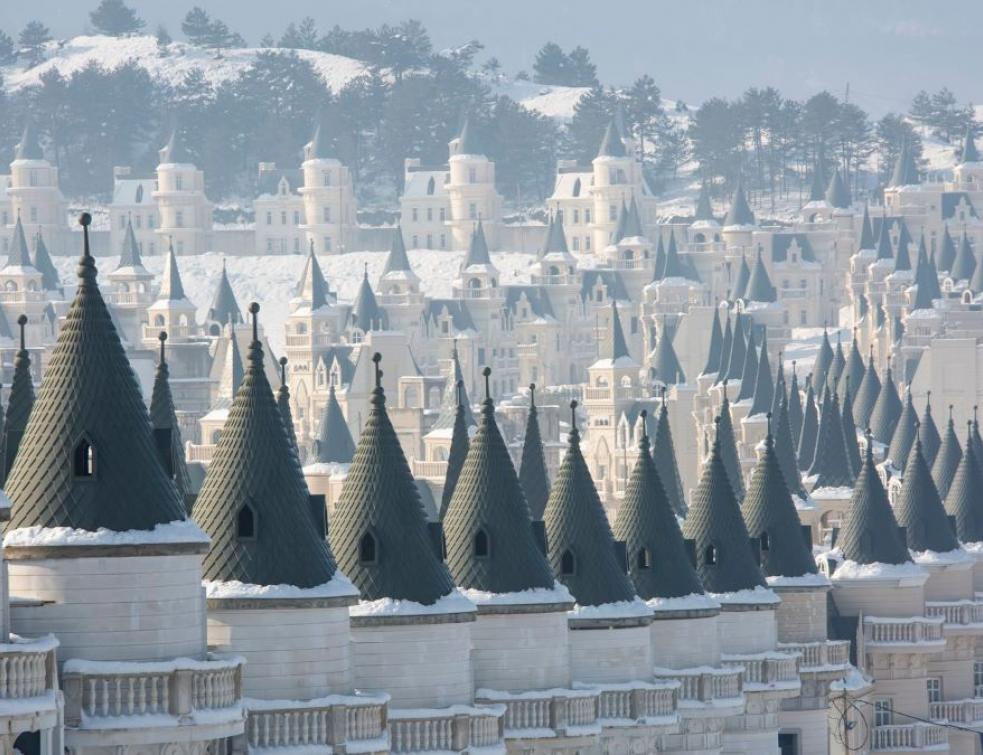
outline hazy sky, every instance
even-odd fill
[[[486,44],[486,55],[496,55],[509,73],[530,68],[534,53],[548,39],[566,48],[580,44],[589,47],[603,81],[621,85],[646,72],[653,76],[667,97],[696,102],[714,95],[735,96],[749,85],[774,85],[790,96],[803,97],[825,88],[841,96],[849,82],[851,98],[876,113],[906,108],[917,89],[949,86],[961,100],[983,101],[979,57],[983,44],[983,1],[951,0],[945,3],[904,0],[677,0],[624,0],[620,2],[577,0],[302,0],[196,0],[253,43],[268,31],[277,37],[287,22],[310,14],[323,30],[335,24],[351,28],[415,18],[424,22],[438,47],[450,47],[475,38]],[[97,0],[0,0],[0,28],[13,34],[32,18],[41,18],[58,37],[81,33]],[[130,0],[152,28],[162,22],[177,39],[181,18],[195,0]]]

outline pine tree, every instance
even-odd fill
[[[927,123],[931,118],[933,111],[931,98],[927,91],[921,89],[913,98],[909,113],[913,118]]]
[[[212,26],[212,20],[209,14],[201,7],[195,6],[185,16],[181,26],[182,31],[191,43],[202,46],[206,46],[211,42]]]
[[[575,105],[573,116],[566,129],[567,145],[566,152],[580,162],[588,162],[596,156],[606,127],[615,113],[618,99],[614,92],[596,86],[586,93]]]
[[[638,137],[642,151],[643,163],[653,150],[646,149],[655,147],[656,136],[665,130],[666,115],[661,99],[661,91],[651,76],[645,75],[635,81],[627,92],[625,107],[628,124]]]
[[[589,51],[581,46],[577,46],[567,55],[567,68],[569,72],[567,84],[571,86],[589,87],[598,86],[596,65],[591,61]]]
[[[538,83],[553,85],[563,85],[568,81],[569,73],[568,69],[569,59],[560,47],[555,42],[547,42],[537,53],[533,64],[534,80]]]
[[[134,34],[144,28],[145,22],[137,16],[135,10],[129,7],[121,0],[102,0],[97,8],[89,13],[90,21],[95,29],[102,34],[119,37]]]
[[[36,66],[44,60],[44,45],[52,39],[49,28],[39,21],[35,20],[29,22],[19,34],[18,43],[29,67]]]
[[[0,65],[5,65],[12,64],[16,59],[16,52],[13,39],[0,29]]]
[[[169,33],[164,25],[158,25],[155,34],[158,50],[162,51],[170,45],[173,41]]]

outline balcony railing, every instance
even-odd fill
[[[641,391],[640,387],[632,386],[617,386],[613,388],[605,386],[603,387],[587,387],[583,389],[583,396],[584,400],[600,400],[641,398]]]
[[[926,602],[925,607],[925,614],[930,617],[941,617],[946,625],[966,625],[979,624],[983,628],[983,602],[963,600],[962,601]]]
[[[799,657],[795,655],[782,653],[765,653],[752,655],[726,655],[721,657],[721,664],[725,667],[743,669],[743,689],[748,692],[749,685],[766,686],[782,685],[786,686],[799,684]]]
[[[480,689],[476,692],[476,703],[481,705],[494,704],[504,706],[504,730],[506,738],[521,738],[535,731],[551,730],[557,736],[569,736],[599,732],[598,714],[600,692],[596,687],[580,690],[545,690],[514,694],[492,690]]]
[[[448,464],[446,461],[429,461],[413,460],[413,474],[415,478],[443,479],[446,475]]]
[[[889,618],[864,616],[864,638],[866,646],[895,646],[916,647],[920,645],[936,646],[944,644],[943,629],[944,617]]]
[[[212,710],[228,708],[240,703],[243,659],[225,659],[211,658],[204,661],[178,659],[172,662],[138,662],[132,663],[67,661],[62,676],[65,699],[65,720],[68,725],[79,726],[83,714],[90,718],[148,715],[185,715],[197,710]]]
[[[800,672],[804,672],[827,668],[832,670],[844,667],[849,663],[850,642],[846,640],[829,640],[824,642],[802,643],[779,643],[777,649],[782,652],[800,655]]]
[[[743,689],[742,676],[743,668],[722,668],[710,669],[701,667],[690,669],[673,669],[655,668],[654,673],[656,680],[675,680],[681,683],[677,693],[679,701],[698,702],[708,702],[716,700],[737,699],[741,698]]]
[[[930,703],[930,717],[934,720],[968,724],[983,721],[983,699],[976,698],[954,701],[946,701]]]
[[[0,700],[24,699],[41,696],[48,690],[57,689],[55,659],[57,643],[52,637],[31,640],[16,638],[14,643],[4,644],[0,654]]]
[[[187,338],[195,334],[190,326],[179,326],[181,325],[169,326],[164,325],[158,326],[144,325],[142,328],[142,338],[146,341],[156,341],[161,331],[166,330],[170,340]]]
[[[189,442],[185,444],[185,451],[187,462],[198,462],[206,464],[210,462],[217,446],[213,445],[197,445]]]
[[[491,748],[498,745],[503,752],[504,722],[505,707],[501,705],[490,705],[485,707],[454,706],[448,709],[428,710],[390,710],[389,715],[390,753],[452,752],[464,752],[471,748]]]
[[[616,685],[573,685],[575,689],[599,689],[598,706],[598,717],[602,724],[608,722],[653,722],[660,720],[667,722],[675,720],[677,705],[677,692],[681,685],[677,680],[653,684],[642,682],[632,682]]]
[[[308,702],[251,700],[245,701],[248,708],[246,736],[250,748],[270,748],[304,746],[326,746],[335,747],[385,738],[387,725],[386,704],[387,698],[380,696],[337,696]]]
[[[871,746],[872,751],[901,750],[934,747],[948,744],[948,735],[946,729],[940,726],[930,724],[914,723],[914,724],[877,726],[872,729]]]

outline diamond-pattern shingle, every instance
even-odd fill
[[[185,453],[169,383],[169,368],[166,360],[165,347],[167,337],[165,332],[159,334],[160,353],[153,386],[150,407],[151,422],[155,430],[164,429],[171,431],[171,465],[172,477],[183,500],[188,501],[193,491],[185,460]]]
[[[18,317],[20,347],[15,357],[14,371],[5,414],[2,423],[2,453],[3,463],[0,469],[0,484],[5,480],[16,458],[19,446],[35,401],[35,397],[30,367],[30,355],[26,347],[25,330],[28,318],[23,314]]]
[[[549,496],[550,490],[549,479],[545,461],[538,418],[538,413],[535,402],[535,384],[530,384],[530,407],[526,424],[519,473],[519,479],[532,519],[541,521]]]
[[[955,521],[957,538],[963,543],[972,543],[983,542],[983,508],[979,494],[981,482],[980,461],[971,438],[972,432],[971,423],[968,423],[965,447],[945,497],[945,510]]]
[[[906,463],[903,483],[894,504],[894,510],[899,524],[906,528],[907,546],[914,551],[932,551],[943,553],[959,548],[959,544],[950,524],[922,452],[921,444],[916,435]]]
[[[336,395],[335,387],[333,382],[329,388],[329,396],[321,420],[317,439],[315,443],[315,455],[318,463],[351,463],[354,455],[355,445]]]

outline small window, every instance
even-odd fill
[[[576,572],[576,562],[574,554],[570,550],[566,550],[561,554],[560,572],[561,576],[573,576]]]
[[[712,545],[707,546],[705,553],[705,558],[704,560],[706,565],[716,565],[718,560],[718,551],[716,546],[711,544]]]
[[[426,192],[428,196],[434,195],[435,189],[435,182],[433,177],[430,177],[428,181],[427,186]]]
[[[490,546],[488,534],[483,530],[479,530],[474,537],[474,556],[477,558],[487,558],[490,554]]]
[[[371,533],[366,532],[359,541],[359,562],[362,564],[375,564],[377,561],[377,547],[375,538]]]
[[[251,506],[244,504],[240,509],[237,515],[236,524],[236,534],[239,539],[254,539],[256,536],[256,516]]]
[[[770,537],[768,532],[763,532],[760,537],[760,548],[762,552],[767,552],[770,548]]]
[[[874,701],[874,723],[875,727],[888,726],[892,724],[893,720],[893,704],[891,699],[879,699]]]
[[[95,474],[95,451],[93,446],[87,439],[83,438],[75,448],[73,462],[75,477],[93,477]]]
[[[640,548],[636,554],[635,565],[637,569],[649,569],[651,564],[649,552],[647,548]]]

